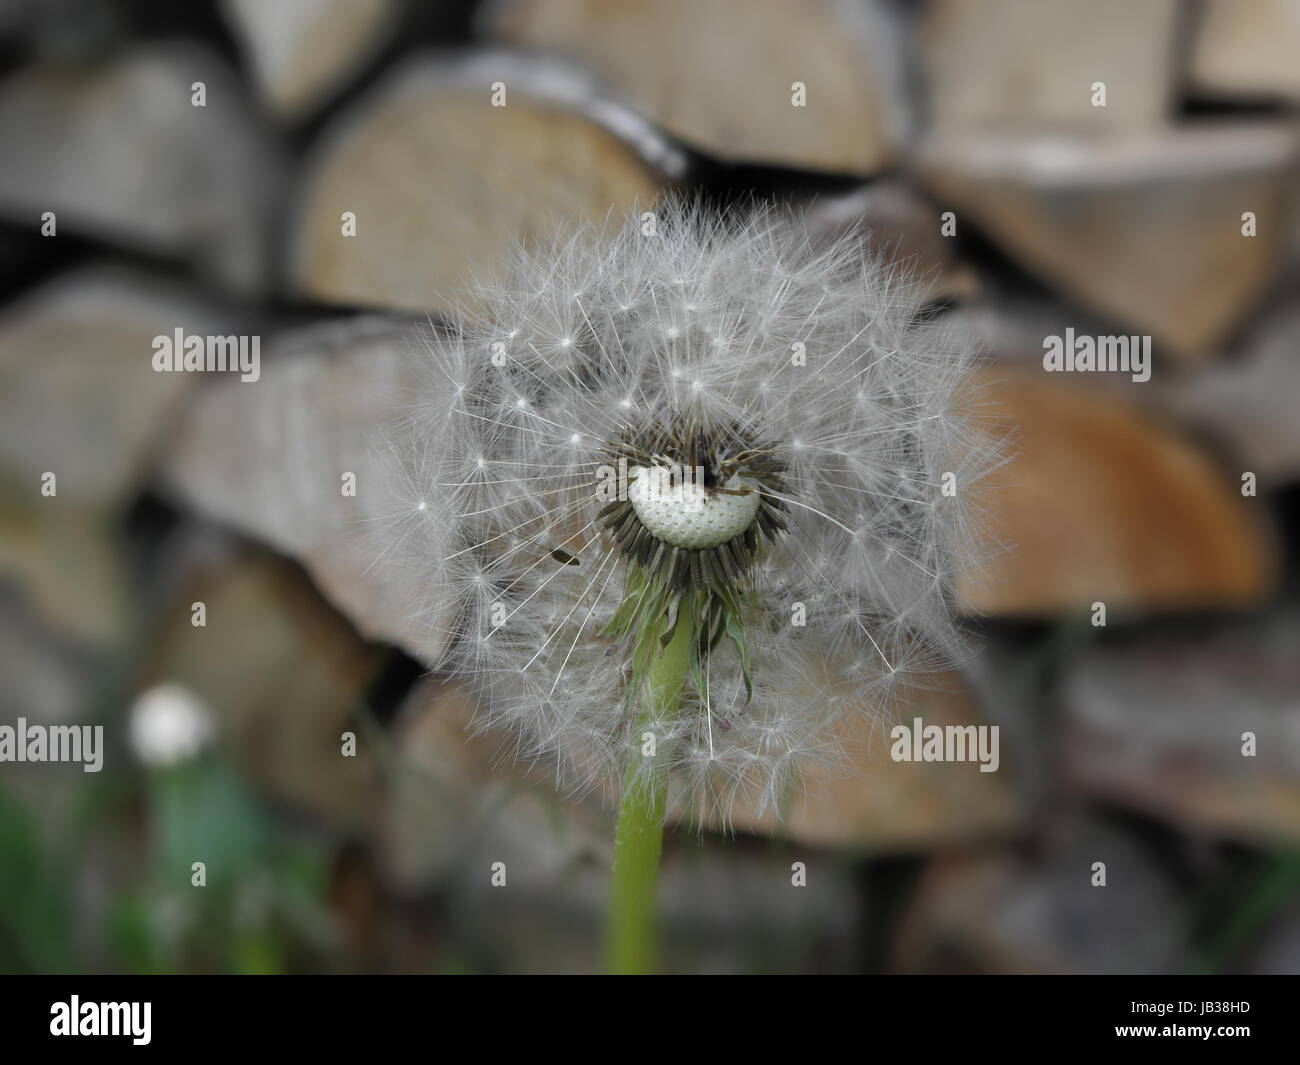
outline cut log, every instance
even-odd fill
[[[41,502],[56,506],[69,501],[105,508],[122,506],[142,479],[153,448],[159,445],[172,411],[198,379],[196,374],[155,372],[152,363],[156,335],[172,336],[175,329],[202,336],[235,332],[210,303],[188,289],[135,271],[91,268],[52,280],[7,308],[0,320],[0,470],[20,484],[29,499],[38,499],[42,474],[55,473],[57,495]]]
[[[1267,846],[1300,844],[1300,705],[1295,696],[1300,689],[1300,615],[1292,610],[1267,613],[1244,625],[1224,626],[1196,633],[1143,635],[1116,646],[1095,646],[1066,667],[1061,695],[1068,734],[1063,749],[1068,780],[1088,795],[1213,833]]]
[[[473,278],[496,273],[518,241],[528,242],[583,221],[600,223],[639,207],[650,207],[669,174],[685,166],[680,151],[641,121],[601,101],[586,82],[563,68],[490,54],[460,63],[417,59],[397,71],[381,88],[343,117],[327,135],[310,166],[290,251],[292,282],[301,294],[326,302],[437,313],[472,300]]]
[[[1162,867],[1146,840],[1095,818],[1070,812],[1055,819],[1043,834],[1044,842],[1027,856],[1013,853],[950,854],[930,864],[897,923],[891,966],[904,972],[952,972],[1074,974],[1184,972],[1188,963],[1185,944],[1192,930],[1192,916],[1184,902],[1184,888]]]
[[[214,711],[223,743],[238,766],[265,794],[345,822],[360,823],[368,806],[375,766],[372,746],[358,741],[354,757],[342,754],[343,732],[358,730],[357,707],[381,660],[383,649],[368,645],[318,597],[297,568],[266,553],[254,553],[204,569],[179,589],[151,646],[138,683],[141,692],[163,682],[181,685]],[[193,626],[191,603],[205,603],[204,627]]]
[[[1183,128],[1122,138],[988,134],[932,138],[920,157],[920,178],[941,203],[956,210],[958,228],[966,216],[1026,267],[1087,308],[1154,337],[1177,355],[1200,359],[1214,351],[1262,297],[1289,242],[1296,199],[1297,130],[1288,124],[1256,123]]]
[[[304,564],[326,596],[345,613],[366,637],[391,641],[426,663],[438,661],[447,627],[427,598],[431,589],[408,579],[401,548],[443,555],[427,522],[394,474],[381,433],[411,402],[421,380],[404,350],[415,338],[409,322],[360,320],[306,329],[279,340],[263,363],[261,380],[254,384],[226,380],[203,389],[172,448],[162,475],[176,497],[265,541]],[[344,494],[346,474],[355,476],[355,495]]]
[[[42,231],[44,212],[54,212],[57,234],[85,233],[153,254],[192,260],[225,285],[244,293],[262,291],[269,279],[269,240],[285,173],[279,150],[253,118],[245,90],[219,58],[198,47],[173,43],[136,46],[109,59],[84,64],[36,65],[22,69],[0,84],[0,142],[8,147],[0,156],[0,214],[33,232]],[[201,90],[203,106],[194,106]]]
[[[374,54],[396,25],[397,7],[394,0],[281,0],[270,4],[257,0],[223,0],[223,9],[245,52],[261,95],[274,113],[292,119],[309,111]]]
[[[901,32],[887,6],[874,0],[851,4],[825,0],[807,0],[797,6],[777,0],[512,0],[489,6],[484,21],[489,34],[516,47],[547,50],[588,66],[637,110],[687,142],[721,157],[831,171],[875,173],[892,160],[908,126],[901,66]]]
[[[1300,2],[1292,0],[1203,0],[1190,58],[1190,78],[1193,89],[1204,94],[1237,98],[1300,98]]]
[[[1171,109],[1179,10],[1175,0],[1151,0],[1136,5],[1124,0],[1036,0],[1030,5],[1014,0],[934,0],[924,6],[918,33],[918,50],[930,120],[934,127],[954,130],[975,127],[1052,127],[1060,129],[1139,130],[1160,126]]]
[[[1013,439],[1011,463],[973,490],[984,516],[983,534],[1006,547],[959,576],[958,595],[965,610],[997,616],[1039,617],[1092,609],[1093,603],[1106,603],[1108,618],[1178,609],[1245,608],[1257,605],[1274,590],[1276,579],[1275,548],[1258,500],[1242,498],[1234,478],[1222,472],[1188,442],[1101,388],[1088,386],[1075,377],[1000,365],[982,371],[976,390],[984,407],[980,417],[990,432]]]

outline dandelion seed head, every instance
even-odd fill
[[[187,688],[173,683],[163,683],[143,693],[131,707],[129,719],[129,736],[131,748],[141,761],[150,765],[173,765],[194,757],[213,739],[216,730],[211,710],[200,698]]]
[[[430,392],[403,421],[395,452],[413,497],[427,503],[432,527],[413,547],[412,578],[429,591],[429,616],[453,620],[444,668],[461,673],[479,696],[481,726],[509,728],[521,757],[553,759],[574,787],[620,779],[629,752],[641,750],[627,698],[634,671],[616,616],[637,574],[648,575],[676,596],[732,596],[744,622],[745,652],[722,631],[705,649],[676,712],[649,723],[658,751],[645,765],[665,766],[686,807],[726,813],[742,794],[776,805],[809,764],[838,762],[837,734],[846,715],[883,716],[906,680],[947,664],[963,645],[949,600],[953,574],[970,549],[975,522],[966,491],[998,460],[997,448],[968,417],[962,398],[975,353],[967,339],[919,315],[924,293],[866,252],[857,238],[815,241],[792,218],[772,211],[730,216],[673,201],[662,206],[655,236],[643,235],[638,216],[613,235],[593,229],[517,255],[503,279],[483,285],[476,307],[423,347]],[[962,490],[953,498],[939,489],[945,471],[956,471]],[[502,334],[510,338],[508,359],[490,357]]]

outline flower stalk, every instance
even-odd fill
[[[669,775],[664,768],[645,775],[639,768],[641,732],[671,717],[679,707],[690,664],[692,628],[685,611],[679,611],[669,640],[650,661],[641,696],[641,707],[633,721],[633,732],[618,815],[610,883],[607,940],[609,968],[614,974],[646,974],[656,970],[656,901]],[[642,638],[656,640],[652,634]]]

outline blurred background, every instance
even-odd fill
[[[398,364],[414,325],[445,310],[517,240],[683,189],[720,204],[775,198],[827,233],[844,229],[933,282],[928,313],[963,324],[987,347],[991,418],[1016,433],[1017,456],[983,499],[1008,550],[962,578],[958,596],[983,649],[972,662],[917,691],[900,719],[1001,727],[1001,766],[891,763],[885,736],[858,735],[848,773],[814,779],[778,825],[738,809],[733,827],[670,832],[662,887],[666,965],[682,972],[1300,972],[1300,417],[1300,231],[1297,227],[1300,4],[1297,0],[928,0],[225,0],[0,0],[0,723],[102,724],[105,768],[0,763],[0,970],[15,972],[555,972],[596,970],[613,820],[601,798],[561,795],[547,769],[515,766],[507,737],[470,736],[466,699],[427,665],[438,655],[365,535],[389,516],[373,490],[373,436],[405,387]],[[152,337],[176,331],[261,337],[261,380],[152,372]],[[1065,333],[1152,337],[1152,376],[1043,372],[1043,340]],[[358,474],[357,498],[340,498],[340,470]],[[791,862],[807,863],[808,887],[790,887]],[[506,862],[507,887],[491,886],[492,863]]]

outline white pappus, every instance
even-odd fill
[[[390,435],[412,505],[399,524],[411,573],[428,597],[430,616],[449,627],[445,668],[462,675],[480,696],[480,723],[512,729],[524,757],[550,757],[574,788],[620,779],[630,754],[652,772],[667,769],[677,801],[724,817],[739,793],[779,806],[806,762],[836,760],[838,724],[853,713],[883,717],[899,685],[950,663],[963,647],[949,600],[953,572],[975,539],[969,487],[998,461],[999,449],[973,422],[967,388],[975,354],[969,341],[920,316],[924,288],[865,252],[859,236],[813,241],[794,217],[766,209],[731,215],[674,200],[610,233],[597,227],[518,255],[500,280],[480,286],[450,328],[431,335],[422,351],[427,389]],[[653,634],[689,610],[695,651],[682,706],[633,730],[636,634]]]

